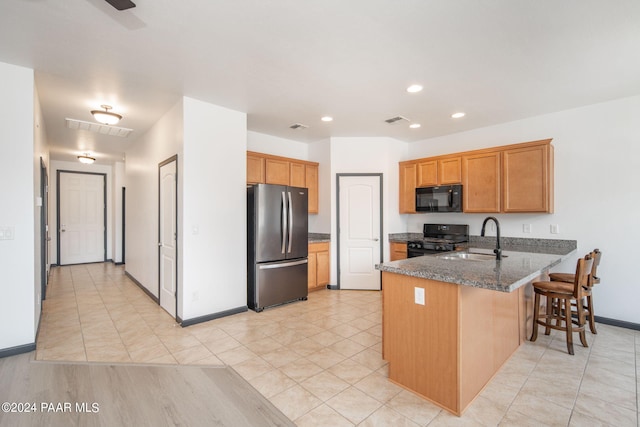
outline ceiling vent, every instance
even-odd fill
[[[93,132],[105,135],[121,137],[128,137],[133,130],[125,128],[108,125],[105,125],[98,123],[89,122],[67,118],[65,118],[66,126],[71,129],[80,130],[84,130]]]
[[[397,124],[403,121],[409,122],[410,121],[408,118],[401,116],[395,116],[397,117],[390,118],[385,120],[386,123],[391,124]]]
[[[295,130],[302,129],[307,129],[309,126],[299,123],[292,124],[294,125],[289,126],[290,128]]]

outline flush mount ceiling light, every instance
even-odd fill
[[[415,93],[419,92],[423,90],[423,86],[416,84],[410,86],[405,90],[410,93]]]
[[[413,123],[409,125],[409,128],[414,129],[420,128],[422,126],[418,123]]]
[[[92,110],[91,113],[94,117],[96,121],[108,125],[113,125],[119,122],[122,118],[122,116],[118,114],[107,111],[113,108],[108,105],[100,105],[105,111],[97,110]]]
[[[325,116],[321,118],[321,121],[325,122],[329,122],[333,121],[333,118],[329,116]]]
[[[309,126],[299,123],[295,123],[289,126],[289,127],[294,130],[302,129],[307,129],[308,127]]]
[[[81,155],[77,156],[78,160],[82,163],[86,164],[90,164],[94,163],[96,159],[94,157],[90,157],[88,152],[83,155]]]
[[[458,112],[451,115],[451,117],[455,119],[464,117],[465,115],[465,113],[463,112]]]

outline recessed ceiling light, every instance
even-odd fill
[[[329,116],[325,116],[320,119],[324,122],[329,122],[333,121],[333,118]]]
[[[405,90],[410,93],[416,93],[422,91],[423,87],[423,86],[416,84],[410,86]]]
[[[459,112],[452,114],[451,117],[454,118],[461,118],[465,116],[465,113],[463,112]]]
[[[409,125],[410,128],[415,129],[419,128],[422,126],[418,123],[413,123]]]

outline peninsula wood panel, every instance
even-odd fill
[[[383,350],[385,359],[389,362],[389,379],[411,389],[429,400],[454,412],[458,413],[458,309],[458,286],[453,284],[422,279],[382,271],[383,281]],[[418,305],[414,303],[414,287],[425,288],[426,305]]]

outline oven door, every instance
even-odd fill
[[[410,258],[434,254],[438,253],[440,251],[428,249],[422,249],[408,248],[407,251],[407,257]]]

